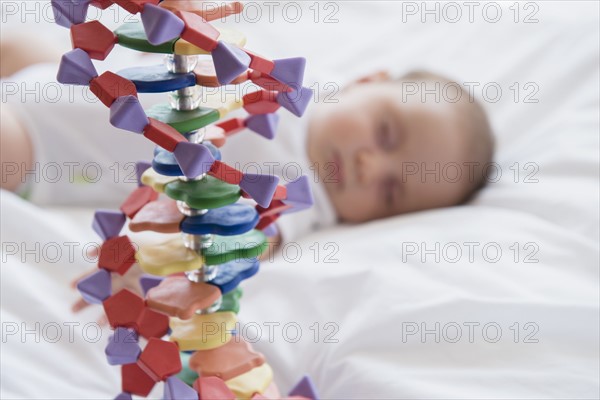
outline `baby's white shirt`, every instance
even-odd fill
[[[142,160],[150,161],[155,145],[137,134],[114,128],[109,122],[109,110],[100,103],[87,87],[62,85],[56,82],[57,64],[37,64],[29,67],[2,81],[4,101],[14,107],[32,139],[35,162],[33,172],[25,175],[28,198],[36,204],[104,208],[116,208],[136,186],[135,163]],[[326,193],[310,164],[306,152],[306,138],[308,114],[300,119],[281,109],[279,126],[274,140],[268,140],[248,130],[239,133],[229,138],[227,144],[221,149],[224,161],[246,172],[276,174],[285,183],[303,175],[308,175],[315,201],[311,209],[284,215],[278,220],[277,225],[285,241],[292,241],[312,231],[331,225],[335,222],[335,213]],[[166,94],[140,94],[140,100],[145,108],[166,101]],[[18,93],[10,94],[16,89]]]

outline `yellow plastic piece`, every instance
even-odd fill
[[[136,252],[136,259],[143,271],[152,275],[167,276],[176,273],[195,270],[203,267],[203,258],[194,251],[186,248],[181,238],[175,238],[161,244],[142,247]]]
[[[233,44],[242,49],[246,43],[246,36],[241,32],[226,28],[219,28],[220,34],[218,40]],[[211,53],[202,49],[183,39],[180,39],[176,41],[174,48],[174,53],[180,55],[202,55],[209,54]]]
[[[205,107],[215,109],[219,112],[220,118],[224,118],[229,113],[243,107],[243,99],[239,92],[233,91],[215,90],[217,91],[209,90],[202,94],[201,101],[202,106]]]
[[[222,346],[232,338],[232,332],[235,328],[237,321],[236,314],[232,312],[217,312],[211,314],[195,315],[190,319],[184,320],[174,317],[170,318],[170,326],[172,330],[170,340],[177,343],[180,351],[207,350]]]
[[[251,399],[255,393],[262,393],[266,391],[273,381],[273,372],[271,367],[266,363],[261,366],[254,368],[248,372],[226,381],[224,382],[235,395],[237,399]]]
[[[167,176],[162,175],[158,173],[150,167],[142,174],[141,181],[143,184],[153,188],[155,192],[163,193],[167,184],[177,180],[177,177]]]

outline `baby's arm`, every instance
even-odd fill
[[[0,182],[0,187],[3,189],[13,191],[17,190],[22,182],[20,170],[30,170],[33,162],[33,153],[31,140],[25,127],[19,120],[17,115],[9,104],[3,104],[0,108],[0,158],[2,165],[2,178]]]

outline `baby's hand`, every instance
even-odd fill
[[[139,281],[143,272],[136,262],[123,276],[116,274],[111,274],[112,278],[112,294],[116,293],[122,289],[127,289],[142,296],[142,289]],[[72,311],[76,313],[88,307],[90,304],[86,302],[83,298],[79,298],[72,306]],[[76,290],[77,284],[80,280],[88,276],[97,271],[96,267],[77,278],[71,282],[71,288]],[[98,253],[97,248],[96,248],[87,255],[91,258],[98,258]],[[97,323],[104,324],[108,323],[104,315]]]

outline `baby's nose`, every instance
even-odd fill
[[[357,150],[355,154],[356,171],[357,177],[358,182],[362,184],[367,184],[373,182],[376,177],[379,173],[379,166],[380,162],[378,162],[376,154],[371,150],[366,148],[362,148]]]

